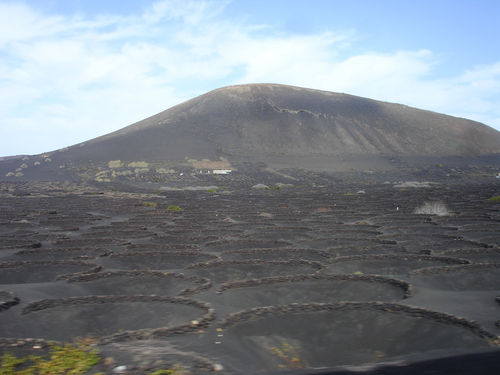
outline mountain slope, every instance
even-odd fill
[[[349,154],[370,155],[387,154],[441,156],[477,156],[500,152],[500,132],[476,122],[412,108],[402,105],[383,102],[342,94],[272,84],[256,84],[221,88],[200,96],[147,119],[115,132],[88,142],[87,146],[97,152],[103,160],[111,156],[127,158],[126,151],[118,143],[131,141],[135,143],[135,159],[139,154],[148,159],[184,159],[191,150],[198,158],[212,157],[222,151],[230,155],[255,156],[266,154],[298,156]],[[85,149],[81,154],[85,158]]]
[[[389,103],[343,94],[274,84],[250,84],[220,88],[185,102],[144,120],[117,131],[53,153],[49,156],[60,166],[80,166],[90,163],[105,163],[116,160],[128,163],[137,162],[177,164],[190,160],[226,160],[230,163],[245,161],[265,163],[272,166],[290,168],[304,166],[311,169],[332,170],[353,167],[352,161],[356,161],[355,167],[389,168],[389,160],[402,160],[409,165],[426,161],[433,163],[445,158],[456,158],[465,161],[500,155],[500,132],[480,123],[397,104]]]

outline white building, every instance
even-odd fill
[[[214,174],[227,174],[231,173],[232,170],[228,169],[215,169],[211,172]]]

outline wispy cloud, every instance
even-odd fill
[[[471,117],[500,128],[500,63],[472,68],[461,75],[444,80],[432,78],[432,70],[440,62],[432,50],[400,50],[389,53],[372,52],[354,53],[351,47],[357,43],[353,30],[327,31],[305,35],[283,34],[268,25],[254,25],[240,19],[232,20],[225,16],[226,1],[166,1],[155,2],[136,16],[103,15],[94,17],[53,15],[43,14],[25,5],[14,3],[0,3],[0,118],[3,136],[0,145],[0,154],[42,152],[80,142],[115,130],[217,87],[238,83],[273,82],[348,93],[401,103],[451,114]]]

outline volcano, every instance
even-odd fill
[[[276,168],[300,168],[319,171],[365,170],[387,170],[399,165],[409,166],[443,164],[494,164],[500,160],[500,132],[482,123],[401,105],[344,94],[275,84],[246,84],[220,88],[180,104],[139,122],[92,140],[46,154],[30,157],[24,164],[18,159],[3,160],[0,167],[3,180],[8,173],[10,179],[74,179],[89,178],[89,173],[81,174],[82,170],[102,172],[103,168],[119,168],[115,173],[126,172],[120,168],[142,168],[144,173],[169,171],[180,166],[191,170],[216,169],[237,170],[242,164]]]

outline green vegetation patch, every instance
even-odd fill
[[[48,359],[41,356],[35,356],[31,355],[23,358],[18,358],[8,353],[4,354],[1,358],[0,375],[77,375],[86,373],[95,365],[99,363],[100,359],[97,349],[90,349],[87,345],[81,344],[67,344],[60,346],[51,344]]]
[[[494,202],[500,202],[500,196],[494,196],[490,198],[487,200]]]
[[[170,206],[168,206],[167,209],[170,210],[174,210],[180,211],[184,210],[179,206],[176,206],[172,205]]]
[[[108,167],[111,168],[119,168],[124,167],[124,163],[121,162],[121,160],[110,160],[112,161],[108,161]]]
[[[175,366],[169,369],[164,370],[164,369],[157,370],[149,374],[150,375],[178,375],[185,374],[186,372],[183,367],[176,365]]]

